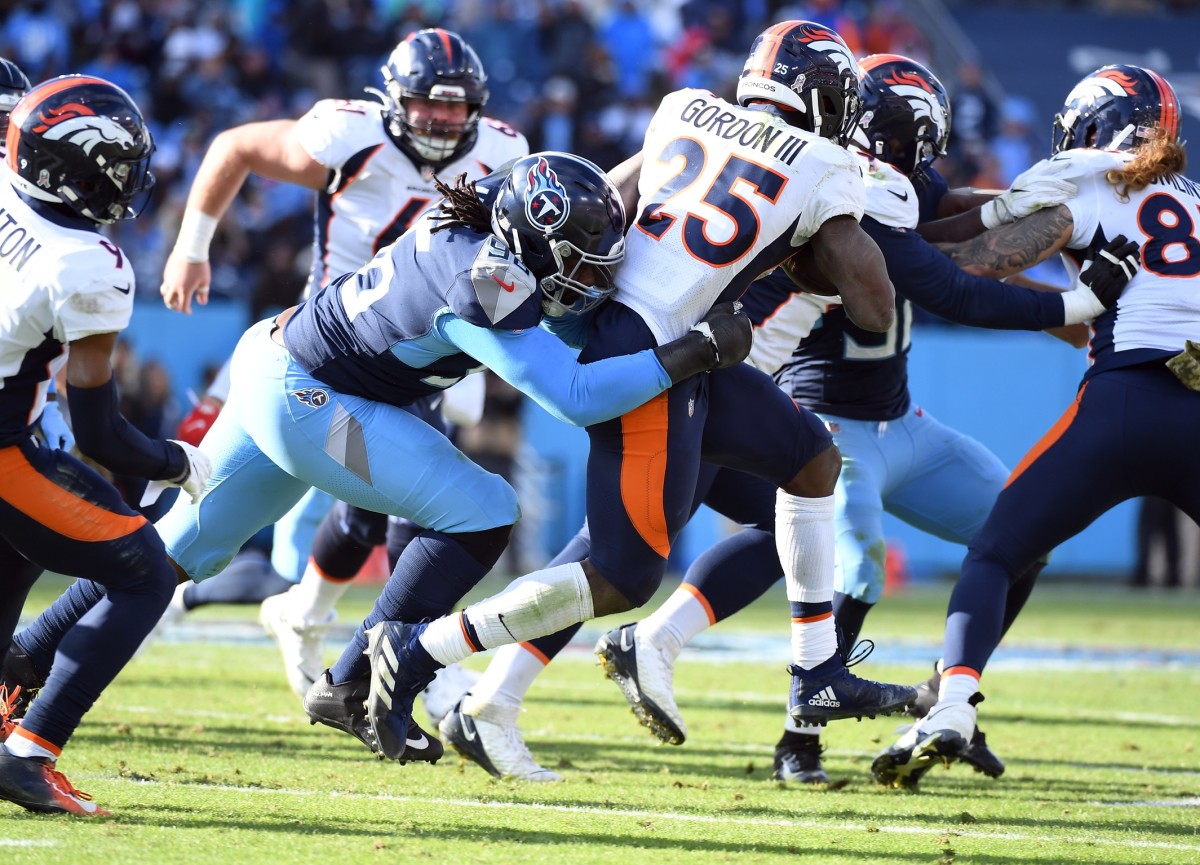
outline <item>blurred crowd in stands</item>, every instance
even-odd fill
[[[801,18],[820,21],[836,29],[858,55],[895,51],[927,62],[931,51],[924,34],[905,17],[899,0],[781,2],[765,0],[407,0],[23,0],[12,5],[0,29],[0,55],[15,59],[34,82],[69,71],[100,75],[127,89],[147,114],[159,145],[153,165],[160,185],[149,216],[120,226],[119,240],[137,269],[139,294],[156,298],[162,267],[173,240],[192,176],[214,134],[247,121],[300,116],[320,97],[366,98],[363,87],[381,85],[379,69],[391,48],[408,33],[426,26],[444,26],[462,33],[480,54],[490,79],[491,98],[486,112],[523,130],[534,149],[561,149],[579,153],[608,168],[635,151],[660,95],[683,85],[730,91],[753,37],[768,21]],[[311,236],[311,195],[298,187],[252,179],[223,223],[214,246],[214,295],[247,303],[249,320],[293,301],[304,283]],[[937,70],[954,95],[954,159],[943,165],[953,182],[1000,187],[1041,153],[1044,136],[1031,129],[1032,106],[1018,98],[997,105],[984,87],[978,68],[967,66],[960,70]]]

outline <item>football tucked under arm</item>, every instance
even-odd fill
[[[836,296],[839,292],[817,266],[812,245],[807,244],[797,250],[779,266],[796,285],[800,291],[815,295],[826,296]]]

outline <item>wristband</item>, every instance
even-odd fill
[[[179,232],[174,248],[188,263],[198,263],[207,262],[209,258],[209,250],[219,219],[194,208],[186,208],[181,222]]]

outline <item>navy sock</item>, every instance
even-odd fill
[[[367,648],[366,630],[383,621],[417,622],[446,615],[461,598],[485,576],[490,567],[478,561],[450,535],[427,530],[413,540],[404,551],[370,614],[357,629],[353,638],[331,670],[333,684],[340,684],[368,675],[370,670],[369,660],[364,654]]]
[[[1010,577],[1006,569],[999,561],[983,556],[972,547],[965,558],[962,573],[951,594],[946,625],[943,659],[943,669],[963,665],[980,673],[1001,639],[1006,601],[1010,586]]]
[[[719,542],[695,560],[685,576],[684,582],[695,587],[709,603],[716,621],[724,620],[745,607],[761,596],[783,576],[772,532],[754,528],[745,528],[734,535]]]
[[[288,590],[293,584],[278,574],[273,568],[267,555],[257,549],[242,549],[221,573],[199,583],[188,583],[183,593],[183,605],[188,611],[209,604],[259,604],[267,598]]]
[[[105,597],[105,588],[92,580],[78,579],[29,625],[15,636],[13,641],[29,658],[39,676],[44,679],[48,676],[61,640],[69,629]]]
[[[838,632],[839,648],[844,655],[849,653],[853,648],[860,634],[866,617],[873,605],[836,591],[833,602],[835,622]]]

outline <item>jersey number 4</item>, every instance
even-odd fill
[[[1138,211],[1137,219],[1139,228],[1149,239],[1142,249],[1143,263],[1146,270],[1161,276],[1179,278],[1190,278],[1200,274],[1200,243],[1194,233],[1196,225],[1192,216],[1184,205],[1172,195],[1164,193],[1156,193],[1145,199]],[[1168,249],[1172,250],[1170,260],[1167,256]]]
[[[735,155],[730,155],[713,182],[700,198],[701,202],[727,217],[734,224],[729,240],[718,242],[711,240],[708,234],[708,218],[689,210],[682,214],[682,244],[692,257],[714,267],[724,267],[736,262],[752,249],[758,237],[761,223],[753,201],[733,190],[739,179],[749,185],[757,197],[774,204],[787,182],[787,178],[773,170]],[[681,195],[698,180],[703,171],[707,157],[703,146],[692,138],[678,138],[669,143],[658,156],[657,163],[668,164],[677,157],[683,157],[682,168],[656,192],[637,223],[639,230],[660,241],[680,218],[666,210],[668,203]]]

